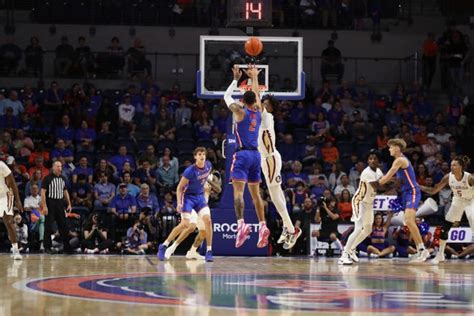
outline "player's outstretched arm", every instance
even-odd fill
[[[259,111],[262,111],[261,99],[259,91],[259,87],[258,76],[261,71],[254,66],[256,65],[249,65],[249,67],[245,72],[247,75],[252,81],[252,92],[254,92],[256,96],[256,106]]]
[[[469,186],[474,187],[474,175],[472,174],[470,174],[468,180]]]
[[[421,191],[431,195],[434,195],[441,191],[445,186],[449,184],[449,174],[446,174],[442,179],[435,187],[431,187],[421,186],[420,184],[420,189]]]
[[[378,180],[378,182],[380,185],[384,185],[385,184],[392,179],[392,178],[396,173],[403,165],[404,163],[404,161],[402,157],[398,157],[400,158],[395,159],[390,170],[382,178]]]
[[[244,115],[242,104],[232,98],[232,93],[237,87],[238,80],[242,77],[242,72],[237,65],[234,65],[232,69],[233,75],[233,80],[225,92],[224,97],[226,104],[231,111],[239,117]]]

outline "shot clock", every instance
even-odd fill
[[[228,0],[227,13],[228,18],[227,23],[228,27],[272,27],[272,0]]]

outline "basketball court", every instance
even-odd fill
[[[186,261],[184,257],[177,257],[167,262],[159,262],[155,256],[96,256],[26,255],[23,261],[13,261],[9,255],[1,255],[0,266],[3,272],[0,315],[18,314],[25,315],[92,315],[96,314],[113,315],[186,315],[285,315],[310,314],[357,315],[474,314],[474,275],[471,262],[460,260],[434,266],[427,264],[410,264],[404,260],[364,260],[356,266],[338,266],[335,259],[316,258],[219,257],[212,263]]]

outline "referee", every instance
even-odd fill
[[[52,172],[42,180],[41,196],[42,208],[45,215],[45,226],[44,247],[47,252],[51,252],[51,236],[54,232],[53,227],[54,222],[56,222],[60,235],[60,238],[63,243],[65,253],[70,251],[68,234],[69,236],[69,230],[66,222],[65,199],[67,203],[67,211],[70,212],[72,208],[70,198],[67,190],[66,189],[66,180],[62,174],[62,166],[61,162],[57,161],[53,163]]]

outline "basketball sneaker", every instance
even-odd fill
[[[285,242],[287,240],[288,236],[288,231],[286,227],[284,227],[282,231],[282,233],[277,242],[277,244],[281,244]]]
[[[168,247],[167,248],[165,252],[165,259],[167,260],[171,259],[170,258],[174,253],[176,249],[176,247],[172,246],[174,245],[176,244],[174,244],[172,245]]]
[[[12,251],[12,255],[14,260],[22,260],[22,255],[20,253],[18,249],[13,249]]]
[[[259,239],[257,245],[258,248],[262,248],[267,246],[268,244],[268,239],[270,235],[270,231],[265,224],[260,228],[259,233]]]
[[[283,248],[287,250],[292,248],[296,243],[299,237],[301,236],[302,232],[300,228],[296,227],[295,228],[295,232],[292,234],[288,233],[288,237],[284,245],[283,244]]]
[[[352,265],[353,263],[353,259],[352,261],[348,253],[344,251],[340,258],[338,260],[338,265]]]
[[[444,253],[439,252],[434,259],[429,262],[433,264],[434,265],[436,265],[440,263],[440,262],[444,262],[446,260],[445,257]]]
[[[212,250],[207,250],[206,253],[205,258],[206,262],[213,262]]]
[[[411,260],[409,261],[416,263],[418,263],[425,262],[430,256],[429,250],[425,249],[420,252],[418,252],[416,256]]]
[[[241,247],[246,240],[247,237],[250,233],[250,226],[247,224],[242,224],[238,229],[236,239],[235,247],[237,248]]]
[[[191,260],[204,260],[205,258],[205,257],[200,255],[196,250],[189,250],[186,254],[186,259]]]
[[[357,263],[359,262],[359,258],[357,256],[355,251],[353,250],[349,250],[348,253],[349,256],[352,261]]]
[[[158,249],[157,256],[160,261],[164,261],[165,259],[165,253],[167,249],[167,246],[163,245],[165,244],[160,244]]]

